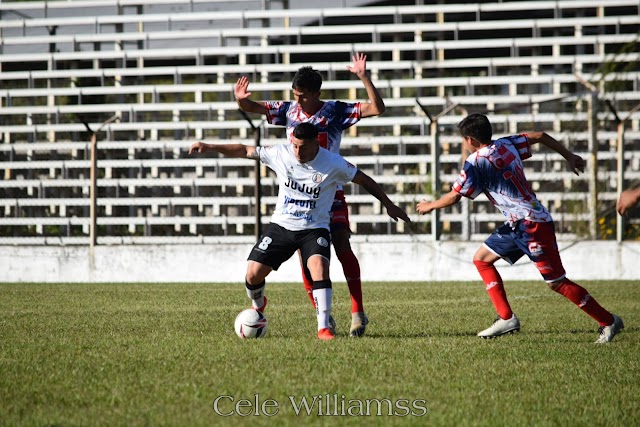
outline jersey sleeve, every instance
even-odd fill
[[[526,160],[532,156],[531,148],[527,134],[521,134],[519,135],[514,135],[507,138],[513,145],[516,149],[519,155],[521,160]]]
[[[259,156],[260,161],[266,165],[272,168],[273,160],[277,155],[277,146],[257,146],[256,150]]]
[[[464,166],[458,177],[452,187],[454,191],[467,198],[474,199],[483,192],[484,188],[478,176],[476,167],[470,161],[466,161]]]
[[[356,166],[349,162],[341,156],[336,156],[341,167],[340,166],[338,177],[338,181],[341,185],[352,181],[356,174],[358,170]]]
[[[335,105],[335,109],[336,117],[340,117],[340,126],[343,130],[347,129],[355,124],[360,121],[361,117],[361,102],[353,103],[347,103],[339,101],[336,101]]]
[[[287,118],[286,114],[289,108],[291,103],[288,101],[268,101],[264,103],[267,110],[267,122],[273,125],[283,126],[287,126]]]

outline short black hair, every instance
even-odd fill
[[[293,136],[298,139],[303,140],[316,140],[317,142],[318,136],[318,131],[316,127],[312,124],[307,122],[303,122],[298,124],[293,131]]]
[[[479,113],[475,113],[469,115],[458,124],[457,127],[462,137],[472,137],[481,142],[488,143],[492,140],[492,127],[490,122],[485,115]]]
[[[304,66],[299,69],[294,76],[292,82],[292,89],[302,89],[313,92],[319,92],[322,84],[322,78],[321,74],[310,66]]]

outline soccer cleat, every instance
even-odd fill
[[[331,314],[329,317],[329,329],[334,336],[336,333],[336,324],[335,320]]]
[[[264,300],[264,304],[259,308],[253,307],[253,304],[252,307],[253,308],[258,311],[262,313],[264,313],[264,311],[267,305],[267,298],[265,295]]]
[[[478,333],[477,335],[482,338],[493,338],[509,333],[519,332],[520,328],[520,323],[518,318],[513,314],[511,318],[506,320],[498,317],[490,327]]]
[[[360,337],[364,335],[366,330],[366,327],[369,322],[368,318],[364,312],[353,312],[352,315],[352,320],[350,330],[350,334],[349,332],[350,337]]]
[[[622,319],[614,314],[612,314],[614,320],[613,324],[599,328],[599,332],[600,336],[594,343],[601,344],[611,342],[616,334],[620,332],[624,327]]]
[[[323,328],[318,331],[318,339],[323,340],[331,340],[335,338],[335,336],[331,331],[329,328]]]

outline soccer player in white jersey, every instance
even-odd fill
[[[320,147],[317,128],[311,123],[300,123],[293,131],[289,144],[267,147],[255,147],[238,144],[213,145],[199,142],[192,145],[188,154],[196,152],[217,151],[225,156],[258,159],[276,172],[279,187],[277,203],[270,223],[251,251],[246,274],[246,289],[255,309],[263,311],[267,303],[264,293],[265,278],[272,270],[276,270],[298,250],[313,282],[312,294],[314,299],[318,323],[318,338],[324,340],[334,339],[335,334],[329,329],[329,318],[331,314],[332,286],[329,276],[330,242],[330,212],[334,198],[336,185],[351,182],[357,183],[379,200],[385,207],[389,216],[395,220],[400,218],[409,223],[408,215],[392,202],[374,180],[338,155]]]
[[[596,343],[608,343],[624,326],[620,318],[604,309],[585,289],[567,278],[558,251],[553,221],[548,211],[537,199],[524,175],[522,161],[531,157],[530,145],[540,143],[562,155],[568,163],[571,170],[577,174],[584,171],[585,161],[579,156],[572,153],[556,140],[544,132],[532,132],[492,140],[492,127],[487,117],[481,114],[472,114],[458,124],[458,129],[463,139],[463,144],[471,153],[450,192],[433,202],[422,201],[417,206],[417,211],[422,214],[457,204],[463,196],[474,199],[483,192],[495,207],[501,210],[507,219],[484,243],[476,253],[473,261],[481,276],[498,315],[496,321],[488,328],[477,334],[481,337],[490,338],[520,330],[520,323],[509,305],[501,278],[494,263],[501,258],[512,264],[525,254],[532,260],[551,289],[567,298],[600,324],[599,337]]]
[[[306,122],[314,124],[319,132],[320,146],[334,153],[339,153],[342,132],[356,123],[362,118],[380,115],[386,110],[382,98],[367,74],[366,65],[366,55],[358,53],[353,56],[353,65],[347,68],[361,80],[367,92],[368,102],[347,103],[339,101],[324,101],[320,100],[322,80],[320,73],[311,67],[301,67],[292,79],[292,87],[295,101],[255,102],[248,98],[251,94],[248,90],[249,80],[243,76],[237,82],[234,88],[234,92],[237,103],[243,111],[266,115],[268,122],[274,125],[286,126],[288,137],[298,123]],[[358,337],[364,335],[368,319],[364,310],[359,262],[352,250],[349,242],[350,232],[348,210],[342,187],[338,185],[331,211],[331,235],[336,254],[342,266],[351,296],[351,309],[352,321],[350,329],[350,336]],[[303,266],[303,282],[312,302],[312,284]]]

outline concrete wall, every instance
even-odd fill
[[[251,242],[242,243],[177,245],[125,245],[96,247],[94,270],[90,269],[88,248],[83,246],[0,246],[0,282],[243,282],[246,265],[246,258],[252,246]],[[355,237],[351,243],[361,263],[363,281],[421,281],[480,280],[471,260],[481,242],[434,242],[422,237],[394,236],[363,236],[362,240]],[[613,279],[640,280],[640,242],[630,242],[618,245],[614,242],[583,241],[579,242],[559,242],[562,258],[568,277],[577,280],[602,280]],[[500,260],[497,265],[505,280],[541,280],[535,267],[525,257],[512,267]],[[273,282],[300,282],[300,273],[297,254],[267,279]],[[345,281],[340,265],[334,255],[332,259],[331,276],[334,281]]]

